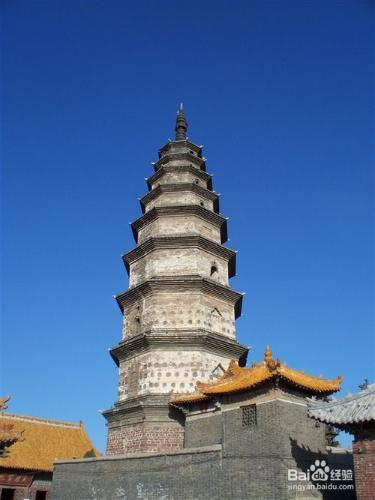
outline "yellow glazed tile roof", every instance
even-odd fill
[[[201,393],[188,393],[182,394],[174,394],[170,402],[173,404],[185,403],[185,404],[202,402],[211,399],[208,397]]]
[[[269,346],[267,346],[263,362],[254,364],[249,368],[240,368],[234,360],[231,361],[228,368],[221,378],[211,383],[196,382],[197,393],[189,395],[177,395],[170,402],[174,404],[187,404],[202,401],[210,396],[219,395],[223,395],[251,389],[269,380],[278,378],[293,386],[297,387],[312,394],[325,395],[338,391],[342,380],[341,376],[330,380],[306,374],[302,371],[294,370],[280,363],[278,359],[274,359],[270,350]]]
[[[22,433],[20,438],[16,443],[9,447],[5,457],[0,458],[0,467],[24,469],[43,471],[53,471],[53,460],[60,459],[80,458],[92,456],[99,456],[100,454],[94,447],[86,433],[82,424],[72,423],[4,413],[0,413],[0,427],[4,425],[12,426],[13,431]]]

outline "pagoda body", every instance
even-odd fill
[[[155,174],[147,179],[148,192],[140,201],[143,214],[131,225],[137,246],[122,257],[129,275],[129,289],[115,297],[124,316],[122,341],[110,351],[119,369],[119,382],[118,399],[113,408],[104,412],[108,427],[107,454],[121,454],[175,450],[183,447],[184,431],[179,412],[168,404],[172,393],[193,392],[198,380],[209,382],[222,375],[231,359],[236,359],[241,366],[245,364],[248,349],[236,341],[235,321],[241,314],[242,294],[229,287],[229,279],[235,275],[236,253],[223,245],[227,239],[227,220],[219,212],[219,197],[212,189],[212,176],[207,173],[201,147],[189,141],[186,136],[187,124],[182,106],[177,114],[175,139],[160,149],[158,161],[154,163]]]

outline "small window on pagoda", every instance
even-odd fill
[[[219,363],[214,369],[211,373],[212,377],[210,375],[210,378],[218,378],[222,376],[225,372],[225,371],[221,363]]]
[[[197,179],[195,179],[195,184],[199,184],[199,180]]]
[[[222,317],[222,315],[218,308],[215,307],[213,310],[212,308],[211,315],[217,317]]]
[[[216,281],[219,277],[219,274],[218,269],[215,263],[211,267],[210,275],[211,279],[215,279]]]
[[[136,310],[134,316],[134,327],[135,333],[139,333],[141,325],[141,314],[140,308],[139,304],[136,308]]]
[[[257,425],[257,416],[256,405],[254,404],[242,407],[242,427],[253,427]]]
[[[204,207],[204,204],[201,200],[200,205],[200,206]]]
[[[46,500],[47,498],[47,491],[45,490],[39,490],[36,492],[35,499],[36,500]]]

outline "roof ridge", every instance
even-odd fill
[[[365,389],[357,393],[349,393],[341,398],[337,399],[335,398],[331,401],[327,401],[317,400],[314,398],[306,398],[314,407],[314,409],[323,409],[330,408],[357,400],[370,395],[375,392],[375,384],[371,384]]]
[[[281,375],[284,370],[285,373],[290,372],[301,374],[302,374],[306,377],[317,380],[333,381],[334,382],[338,380],[342,380],[342,376],[340,375],[339,375],[335,378],[329,378],[331,379],[326,378],[321,375],[314,375],[307,373],[304,370],[300,369],[300,370],[292,368],[286,365],[280,365],[277,369]]]
[[[19,415],[11,413],[0,412],[0,417],[23,421],[31,422],[48,425],[59,427],[63,427],[70,428],[79,429],[83,428],[83,423],[79,422],[71,422],[60,420],[51,419],[40,417],[31,416],[23,415]]]

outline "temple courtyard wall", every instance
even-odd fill
[[[314,498],[319,499],[355,499],[354,489],[326,490],[311,489],[314,483],[305,480],[289,481],[288,470],[306,471],[317,461],[325,460],[330,469],[353,471],[352,454],[339,448],[327,450],[325,443],[325,426],[307,418],[305,406],[290,401],[281,401],[259,392],[255,425],[244,426],[244,409],[232,400],[217,410],[192,414],[186,418],[184,448],[173,452],[140,454],[129,456],[109,456],[93,459],[55,462],[52,489],[50,500],[112,500],[117,499],[136,500],[204,500],[281,500]],[[353,481],[342,486],[354,485]],[[342,483],[335,481],[336,488]],[[240,404],[249,402],[243,399]]]
[[[252,500],[317,499],[351,500],[356,498],[354,490],[332,491],[323,492],[311,490],[298,490],[297,486],[306,483],[296,483],[296,489],[288,489],[289,483],[287,477],[288,468],[293,468],[297,465],[293,458],[286,458],[275,452],[274,456],[262,454],[249,456],[226,456],[220,444],[207,447],[182,450],[178,452],[163,454],[144,454],[131,457],[117,456],[110,456],[97,459],[88,459],[56,463],[50,500],[151,500],[214,500],[219,499]],[[351,455],[341,455],[327,454],[325,457],[330,467],[343,468],[351,467]]]

